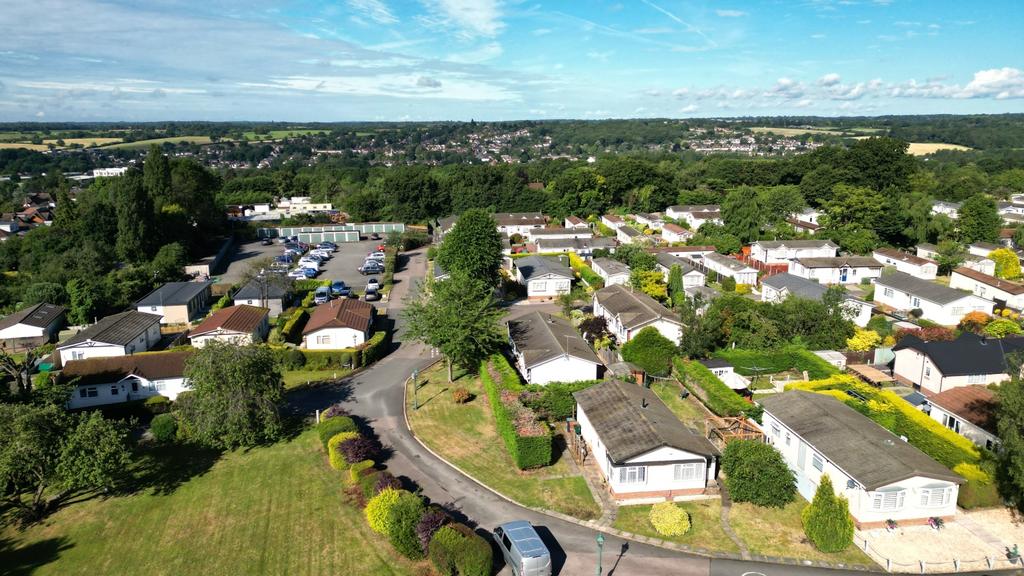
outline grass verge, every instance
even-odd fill
[[[286,371],[282,373],[282,378],[284,382],[286,391],[308,385],[314,385],[327,380],[334,380],[342,378],[349,374],[352,371],[342,368],[340,369],[312,370],[302,370]]]
[[[700,427],[702,430],[706,414],[697,403],[695,399],[691,396],[685,399],[679,397],[681,387],[674,382],[659,381],[652,384],[651,388],[655,393],[682,422]]]
[[[739,553],[739,549],[723,530],[720,522],[721,502],[718,498],[717,499],[678,502],[677,505],[689,513],[692,527],[686,534],[679,536],[663,536],[657,533],[649,520],[651,505],[632,505],[619,507],[613,526],[618,529],[636,534],[711,550]]]

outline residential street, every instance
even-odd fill
[[[507,501],[469,479],[434,456],[415,440],[406,426],[403,414],[405,381],[413,371],[427,367],[432,361],[428,350],[417,343],[401,343],[402,327],[399,317],[402,299],[415,291],[413,279],[422,277],[425,269],[425,250],[408,255],[404,270],[396,275],[396,282],[388,308],[389,316],[396,320],[396,350],[379,363],[335,387],[320,387],[291,395],[292,407],[306,411],[343,399],[349,404],[352,413],[365,418],[393,454],[386,464],[393,473],[408,479],[420,488],[431,500],[461,511],[470,522],[486,531],[508,520],[525,519],[536,525],[553,553],[556,575],[595,574],[597,557],[594,530],[530,511]],[[630,543],[606,533],[605,538],[602,571],[605,575],[785,576],[818,574],[841,575],[864,573],[860,572],[744,561],[709,559],[635,542]],[[509,310],[512,315],[534,309],[539,305],[526,304],[514,306]],[[512,574],[506,566],[500,574]]]

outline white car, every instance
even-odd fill
[[[376,278],[370,278],[366,286],[366,291],[375,291],[380,289],[380,284]]]
[[[308,278],[302,267],[294,269],[288,272],[287,277],[294,279],[303,279]]]
[[[315,249],[310,252],[310,255],[316,256],[325,259],[330,259],[332,256],[330,252],[325,250],[319,249]]]
[[[315,270],[320,270],[322,264],[318,261],[304,258],[299,260],[298,265],[301,268],[309,268]]]

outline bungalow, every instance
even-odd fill
[[[930,517],[952,518],[955,514],[959,486],[964,480],[913,446],[834,397],[805,391],[790,391],[759,400],[764,409],[763,426],[769,443],[778,449],[796,477],[798,491],[806,500],[812,500],[823,475],[828,475],[837,493],[848,499],[850,515],[861,529],[885,526],[886,520],[894,520],[902,524],[925,524]]]
[[[535,243],[538,252],[543,253],[574,253],[582,257],[589,257],[593,254],[594,250],[606,250],[613,253],[617,244],[615,240],[611,238],[601,237],[595,237],[591,238],[554,239],[542,238],[538,238]]]
[[[661,234],[663,241],[670,243],[684,242],[695,236],[692,232],[674,223],[665,223],[661,230]]]
[[[549,299],[570,292],[574,274],[571,269],[556,258],[537,256],[528,256],[514,260],[517,281],[527,288],[527,299]]]
[[[628,244],[639,243],[643,238],[643,234],[638,231],[634,228],[628,225],[623,225],[616,229],[616,239],[623,244]]]
[[[291,299],[291,283],[288,279],[278,276],[254,277],[233,295],[233,304],[237,306],[243,305],[263,307],[269,310],[269,315],[273,317],[279,316],[289,304]]]
[[[883,265],[873,258],[864,256],[832,256],[834,257],[811,258],[801,258],[791,261],[789,265],[789,273],[824,284],[856,284],[865,279],[876,278],[881,275]]]
[[[148,351],[161,341],[160,322],[161,316],[135,311],[128,311],[103,318],[96,323],[84,329],[56,347],[62,366],[70,361],[98,357],[123,356]]]
[[[702,272],[693,266],[692,262],[688,260],[668,253],[662,252],[655,254],[656,262],[656,268],[663,273],[664,280],[667,284],[672,266],[679,265],[681,270],[683,286],[684,290],[691,287],[704,286],[706,283],[706,275]]]
[[[59,374],[60,381],[74,386],[68,404],[68,408],[75,409],[129,402],[156,396],[163,396],[174,401],[179,394],[189,389],[185,376],[185,363],[192,351],[179,351],[142,354],[117,357],[101,357],[69,361]]]
[[[1007,355],[1024,349],[1024,337],[1017,336],[1000,339],[983,338],[965,331],[957,339],[950,341],[924,341],[913,335],[904,336],[893,349],[895,355],[893,373],[898,381],[912,385],[926,393],[938,394],[950,389],[972,385],[986,385],[1000,383],[1009,379],[1010,369],[1006,361]]]
[[[678,497],[703,493],[716,477],[719,452],[705,437],[682,423],[650,389],[618,380],[606,381],[573,394],[576,401],[576,419],[579,425],[578,439],[584,441],[604,479],[612,498],[619,500],[673,500]]]
[[[820,220],[823,215],[823,212],[807,207],[798,212],[795,212],[790,215],[790,219],[813,225],[817,228],[822,224]]]
[[[441,242],[446,234],[451,231],[458,220],[458,215],[453,215],[436,220],[437,222],[433,229],[434,242],[438,244]]]
[[[168,282],[135,303],[138,312],[144,312],[161,316],[161,324],[187,324],[200,314],[206,307],[210,299],[212,282]]]
[[[498,231],[510,236],[514,234],[518,234],[525,237],[529,234],[531,230],[545,227],[547,223],[547,217],[538,212],[532,212],[528,213],[502,213],[494,215]]]
[[[13,348],[45,344],[55,340],[60,330],[65,325],[65,307],[44,303],[40,303],[22,309],[0,320],[0,342]]]
[[[931,214],[934,215],[943,215],[953,220],[958,219],[958,212],[962,205],[962,203],[941,201],[936,201],[932,203]]]
[[[790,296],[816,301],[820,301],[827,291],[827,287],[811,280],[788,273],[773,274],[761,281],[761,302],[776,303],[783,302]],[[862,327],[867,326],[872,314],[873,306],[869,303],[855,298],[847,294],[844,299],[842,305],[847,314],[847,317],[857,325]]]
[[[685,297],[695,304],[700,303],[696,311],[698,315],[703,315],[708,309],[713,300],[721,296],[720,292],[711,287],[702,285],[684,288]]]
[[[996,449],[1000,442],[997,435],[996,418],[997,402],[993,393],[988,387],[978,385],[952,388],[938,394],[928,395],[925,403],[922,407],[932,418],[944,426],[969,439],[977,445],[990,450]]]
[[[886,266],[893,266],[899,271],[923,280],[935,280],[938,270],[938,264],[934,261],[923,258],[891,248],[880,248],[873,251],[872,255],[874,259]]]
[[[371,334],[377,309],[371,304],[360,300],[344,298],[332,300],[315,308],[303,331],[303,346],[310,350],[323,350],[349,348],[364,344]]]
[[[625,225],[625,220],[621,217],[617,215],[611,214],[606,214],[601,217],[601,223],[613,230],[617,230],[621,226]]]
[[[239,345],[245,345],[265,341],[269,332],[269,312],[267,308],[245,305],[238,305],[223,308],[213,313],[188,335],[192,345],[197,348],[201,348],[211,341],[217,341]]]
[[[715,246],[703,245],[698,245],[694,246],[659,246],[647,247],[645,251],[652,254],[668,254],[679,257],[689,259],[696,262],[701,262],[706,255],[716,251]]]
[[[714,215],[713,219],[717,219],[717,223],[721,224],[720,217],[721,205],[675,205],[667,208],[665,213],[668,217],[678,221],[685,221],[690,225],[691,229],[698,229],[699,225],[704,223],[707,215]]]
[[[963,266],[969,269],[974,270],[987,275],[995,275],[995,262],[988,258],[971,255],[967,255],[963,263]]]
[[[968,291],[982,298],[993,301],[1000,306],[1006,306],[1019,310],[1024,308],[1024,284],[1008,281],[962,266],[952,271],[949,287]]]
[[[540,312],[533,312],[506,323],[511,350],[517,368],[529,384],[546,384],[552,382],[570,382],[598,379],[601,363],[588,343],[567,320]]]
[[[548,228],[535,228],[530,230],[527,235],[530,241],[535,242],[541,239],[588,239],[593,238],[593,234],[589,228]]]
[[[606,286],[615,285],[625,285],[629,283],[630,277],[630,269],[626,264],[610,258],[595,258],[591,263],[591,268],[603,279]]]
[[[584,220],[578,217],[574,216],[567,216],[564,221],[564,227],[568,229],[589,229],[589,224]]]
[[[993,307],[992,301],[951,288],[920,279],[902,272],[892,272],[875,279],[874,299],[878,303],[898,311],[909,312],[913,310],[920,310],[924,319],[947,326],[956,325],[965,314],[976,311],[991,314]]]
[[[1002,248],[1002,246],[987,242],[976,242],[968,245],[968,252],[970,255],[982,257],[988,257],[992,251]]]
[[[814,235],[819,231],[821,227],[820,225],[809,222],[802,221],[794,218],[789,218],[785,221],[793,226],[794,230],[798,233],[810,235]]]
[[[936,245],[929,243],[920,243],[915,246],[915,254],[919,257],[931,260],[936,260],[938,256],[938,248]]]
[[[713,252],[705,255],[702,262],[707,269],[716,272],[719,276],[733,278],[737,284],[755,285],[757,282],[758,270],[745,264],[739,260]]]
[[[683,325],[680,317],[646,294],[633,291],[620,285],[611,285],[595,291],[593,299],[593,315],[605,318],[609,330],[620,344],[624,344],[645,327],[652,326],[672,342],[678,343],[682,335]]]
[[[642,213],[638,213],[633,215],[636,222],[649,228],[655,230],[660,230],[665,224],[664,220],[658,214]]]
[[[839,247],[830,240],[783,240],[781,241],[757,241],[750,245],[750,258],[765,264],[784,264],[799,258],[826,258],[835,257]]]
[[[707,368],[721,381],[733,390],[744,390],[749,388],[750,384],[750,380],[735,372],[734,367],[726,361],[721,359],[713,358],[698,360],[698,362]]]

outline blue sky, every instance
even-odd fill
[[[779,114],[850,115],[868,114],[1024,112],[1024,3],[1017,1],[800,0],[760,1],[594,0],[560,1],[470,0],[194,1],[5,0],[0,21],[0,120],[261,120],[306,121],[741,116]]]

